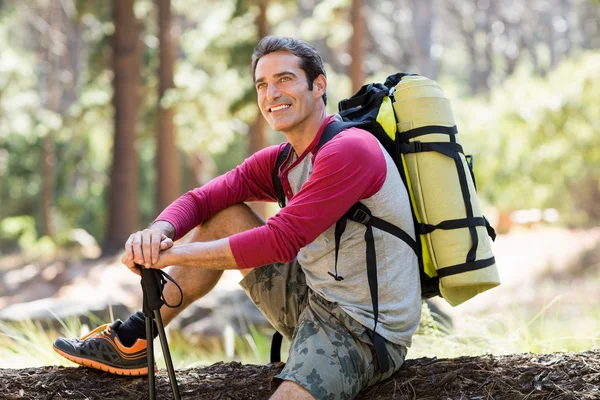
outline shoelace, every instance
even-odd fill
[[[99,326],[93,330],[82,337],[81,336],[80,340],[85,340],[91,336],[92,336],[102,331],[101,334],[103,335],[107,333],[110,333],[110,324],[105,324]]]

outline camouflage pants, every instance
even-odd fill
[[[327,301],[306,286],[305,275],[297,261],[285,264],[279,263],[255,269],[240,282],[241,286],[274,327],[284,336],[292,341],[287,362],[284,368],[276,378],[295,382],[305,388],[317,399],[352,399],[363,389],[387,378],[400,368],[406,356],[406,347],[386,341],[389,357],[390,370],[383,374],[379,372],[373,345],[366,328],[347,315],[337,304]]]

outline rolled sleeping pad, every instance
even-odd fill
[[[491,243],[485,226],[479,225],[471,228],[465,227],[450,229],[436,229],[429,233],[420,234],[423,247],[425,273],[431,277],[440,276],[439,284],[441,294],[449,304],[456,306],[478,294],[499,285],[500,280],[491,248]],[[455,159],[435,151],[422,151],[413,153],[401,154],[413,207],[420,223],[437,225],[445,221],[465,219],[469,216],[483,218],[482,210],[475,190],[475,186],[464,154],[458,152],[454,154]],[[421,76],[404,76],[395,88],[393,108],[398,121],[398,134],[401,142],[417,128],[432,126],[452,127],[456,125],[450,103],[436,82]],[[447,143],[453,140],[459,144],[457,135],[438,133],[434,128],[432,132],[407,140],[411,143],[418,141],[422,143]],[[468,196],[464,196],[466,188],[461,189],[461,177],[468,190]],[[456,269],[467,271],[446,275],[450,270],[455,273]],[[470,252],[471,260],[467,260]]]

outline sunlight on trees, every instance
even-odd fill
[[[325,57],[328,70],[328,112],[336,112],[336,102],[352,94],[351,66],[356,77],[362,70],[367,82],[383,80],[389,74],[399,71],[422,73],[438,80],[452,101],[459,124],[460,137],[467,151],[474,154],[479,191],[487,204],[499,212],[525,208],[554,208],[560,211],[561,223],[574,227],[599,223],[600,139],[600,84],[598,52],[600,45],[600,4],[590,0],[551,0],[486,2],[387,0],[361,2],[365,26],[362,36],[354,38],[351,17],[352,0],[290,0],[266,3],[264,20],[272,34],[297,36],[312,42]],[[56,245],[66,242],[72,229],[83,228],[102,244],[107,237],[114,127],[112,50],[111,41],[115,31],[110,2],[36,0],[28,2],[0,2],[0,159],[0,221],[10,217],[24,222],[23,229],[3,231],[0,241],[0,252],[26,251],[21,232],[33,232],[37,241],[44,231],[43,215],[47,207],[52,229],[51,241]],[[260,7],[252,0],[172,0],[172,28],[176,34],[173,87],[165,89],[160,104],[165,109],[172,109],[183,192],[237,165],[248,155],[249,135],[258,115],[250,68],[250,56],[259,35]],[[158,7],[152,0],[134,0],[134,10],[139,33],[140,74],[127,79],[139,79],[139,114],[135,119],[134,148],[127,156],[140,160],[133,180],[138,192],[135,210],[136,228],[142,228],[156,216],[156,153],[159,47]],[[361,39],[365,50],[363,63],[352,65],[351,41]],[[56,106],[48,104],[48,79],[55,79],[62,94]],[[56,161],[54,169],[43,168],[45,138],[51,138],[51,154]],[[276,144],[285,138],[266,127],[264,144]],[[43,187],[51,179],[50,202],[43,206]],[[50,20],[47,7],[54,5],[58,13]],[[49,40],[45,50],[39,45],[41,37]]]

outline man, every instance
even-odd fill
[[[286,366],[277,377],[282,382],[271,399],[351,399],[364,388],[388,377],[402,365],[413,333],[419,324],[421,306],[419,276],[416,255],[404,242],[382,231],[374,230],[378,269],[379,321],[375,331],[385,339],[390,368],[383,374],[379,369],[371,337],[374,318],[366,271],[364,225],[349,221],[341,242],[337,265],[335,261],[334,225],[358,200],[379,217],[414,235],[408,196],[395,165],[374,136],[365,131],[354,128],[344,130],[315,152],[324,127],[335,118],[326,114],[326,79],[322,58],[310,44],[290,38],[266,37],[259,42],[251,60],[260,110],[272,128],[284,133],[293,149],[278,171],[288,204],[264,224],[243,202],[277,200],[271,177],[277,158],[285,144],[270,147],[256,153],[235,169],[182,196],[165,209],[149,229],[130,235],[122,262],[139,275],[136,263],[149,268],[163,268],[172,265],[169,274],[183,287],[183,304],[175,309],[163,307],[160,314],[167,324],[185,307],[211,290],[220,278],[224,269],[239,269],[244,277],[240,284],[274,327],[292,342]],[[145,354],[146,343],[143,314],[138,312],[125,321],[102,327],[81,340],[59,338],[54,345],[58,352],[78,363],[120,374],[147,374]],[[179,291],[169,284],[165,288],[165,298],[170,304],[179,302]],[[191,243],[178,245],[172,243],[196,227]],[[333,279],[339,273],[344,279]]]

